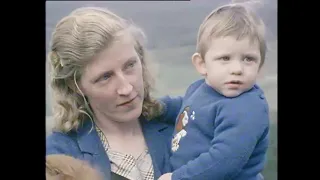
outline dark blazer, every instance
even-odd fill
[[[88,162],[103,173],[104,179],[109,180],[111,179],[111,171],[110,162],[102,144],[96,131],[93,127],[91,121],[87,120],[79,127],[77,131],[72,131],[66,134],[58,132],[54,132],[47,137],[46,144],[46,155],[53,154],[65,154]],[[148,121],[142,119],[140,120],[144,136],[153,162],[154,172],[154,178],[157,179],[163,174],[172,171],[169,163],[170,143],[174,127],[174,124],[165,123],[172,121],[166,119],[176,118],[178,112],[181,105],[181,98],[172,98],[166,97],[162,99],[165,104],[166,110],[164,115],[159,119]]]

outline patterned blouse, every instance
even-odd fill
[[[96,126],[96,129],[101,141],[110,160],[111,166],[111,170],[112,172],[131,180],[154,180],[154,173],[152,161],[151,157],[147,149],[143,152],[141,153],[137,159],[135,158],[131,155],[127,154],[123,154],[119,152],[113,151],[110,147],[106,137],[102,131],[101,130],[101,129]]]

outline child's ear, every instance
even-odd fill
[[[264,71],[263,67],[259,67],[257,74],[257,77],[260,78],[264,77],[265,73],[265,69]]]
[[[206,76],[207,74],[207,70],[205,65],[205,61],[204,60],[199,53],[194,53],[192,57],[192,63],[195,67],[198,72],[203,76]]]

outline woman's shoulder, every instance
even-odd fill
[[[171,123],[164,120],[163,117],[158,117],[154,118],[150,120],[146,120],[145,118],[141,118],[140,121],[142,125],[147,127],[150,128],[161,129],[165,129],[169,128],[174,127],[174,124]]]
[[[165,121],[161,121],[157,119],[154,119],[150,120],[143,120],[142,123],[142,127],[144,130],[144,132],[151,132],[144,135],[154,135],[154,132],[157,132],[161,134],[166,137],[166,136],[170,137],[172,135],[174,128],[174,124]]]
[[[81,152],[77,143],[76,136],[76,134],[74,133],[67,133],[57,132],[55,131],[46,137],[46,155],[55,154],[64,154],[69,155],[75,157],[80,155],[82,153]]]

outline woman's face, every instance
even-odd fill
[[[121,41],[117,41],[111,46],[104,50],[87,65],[80,80],[80,87],[84,94],[88,99],[90,105],[97,118],[102,117],[106,117],[108,120],[120,122],[126,122],[136,120],[141,115],[144,96],[144,85],[142,73],[142,65],[138,55],[134,48],[134,44],[130,37]]]

